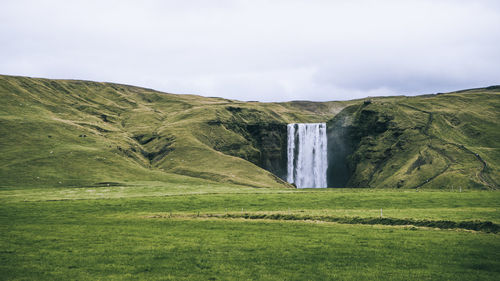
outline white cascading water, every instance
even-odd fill
[[[327,188],[327,177],[326,173],[328,164],[327,159],[327,148],[326,123],[295,123],[287,125],[288,144],[287,149],[287,170],[287,182],[295,184],[297,188]]]

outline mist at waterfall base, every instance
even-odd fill
[[[327,136],[325,123],[294,123],[287,125],[287,181],[294,184],[298,188],[327,188],[327,171],[328,167],[327,148]]]

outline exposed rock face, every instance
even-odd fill
[[[241,158],[251,162],[256,165],[269,171],[283,180],[286,180],[287,170],[287,123],[271,113],[257,110],[233,106],[227,106],[225,112],[220,112],[216,120],[211,120],[207,123],[210,127],[215,137],[200,137],[202,141],[209,144],[214,149],[223,153]]]
[[[328,123],[329,168],[328,173],[328,183],[330,187],[379,187],[385,175],[380,175],[381,170],[387,171],[391,170],[395,173],[400,167],[400,163],[396,164],[397,160],[405,154],[405,145],[408,139],[417,136],[414,142],[420,142],[423,136],[415,133],[424,126],[419,124],[413,128],[394,121],[395,117],[391,112],[397,112],[393,105],[365,103],[348,107]],[[404,180],[398,183],[400,188],[404,184]],[[418,152],[419,145],[414,146],[418,149],[412,152]]]
[[[392,137],[392,132],[397,129],[391,122],[395,117],[382,112],[371,110],[364,104],[360,107],[356,113],[351,127],[348,129],[349,133],[348,140],[351,144],[351,148],[355,151],[347,157],[347,165],[349,166],[350,176],[349,180],[346,185],[354,187],[369,187],[373,184],[372,181],[374,175],[380,168],[391,156],[391,148],[396,139]],[[390,131],[387,135],[384,134]]]
[[[212,123],[212,125],[221,126],[243,137],[245,141],[237,143],[231,143],[227,145],[215,145],[214,149],[230,155],[242,158],[253,163],[258,166],[267,170],[284,180],[286,179],[287,156],[286,152],[287,144],[287,136],[286,123],[270,123],[250,124],[234,122],[235,123],[222,123],[216,124]]]
[[[286,124],[268,123],[270,124],[247,125],[246,127],[251,141],[260,152],[259,158],[257,163],[254,163],[278,176],[282,179],[286,179],[287,169],[286,171],[287,163],[287,157],[286,153],[287,145],[287,139]]]
[[[327,123],[327,135],[328,155],[328,159],[327,182],[329,187],[345,187],[347,184],[353,173],[353,167],[348,164],[347,160],[348,156],[352,154],[356,145],[355,141],[352,139],[353,131],[352,125],[354,116],[352,116],[357,107],[352,106],[346,109]]]
[[[286,124],[270,123],[265,124],[249,124],[242,126],[242,127],[245,132],[244,136],[259,152],[251,162],[269,171],[282,179],[286,179],[286,163],[287,159],[286,152],[287,141],[286,128]]]

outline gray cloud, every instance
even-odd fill
[[[168,92],[197,94],[246,100],[279,101],[295,99],[330,100],[357,98],[366,96],[428,93],[491,85],[500,83],[500,6],[497,1],[427,0],[343,1],[263,1],[201,1],[38,1],[8,0],[3,2],[0,14],[0,73],[55,78],[67,78],[117,82],[148,87]]]

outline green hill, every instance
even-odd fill
[[[293,187],[279,178],[286,176],[286,124],[294,122],[329,122],[329,142],[334,150],[330,160],[329,181],[331,186],[374,187],[429,187],[438,188],[451,186],[497,188],[500,181],[499,115],[500,90],[494,87],[439,95],[381,98],[340,102],[304,102],[270,103],[248,102],[188,95],[175,95],[142,88],[118,84],[71,80],[54,80],[22,77],[0,76],[0,157],[0,187],[85,186],[118,185],[151,182],[161,182],[201,184],[215,182],[261,187]]]
[[[329,146],[337,151],[330,159],[329,167],[336,167],[329,170],[329,178],[332,186],[369,187],[434,188],[499,188],[500,179],[500,86],[443,94],[409,97],[380,98],[348,107],[329,122]]]
[[[0,106],[0,153],[2,160],[0,164],[1,186],[83,186],[132,183],[141,181],[201,182],[193,177],[220,182],[234,183],[258,187],[277,187],[290,186],[273,174],[259,167],[273,168],[280,159],[280,151],[276,152],[275,142],[279,145],[283,140],[283,130],[288,122],[309,122],[329,119],[343,107],[345,103],[322,103],[317,106],[305,105],[301,103],[269,104],[254,102],[246,103],[219,98],[207,98],[199,96],[166,94],[152,90],[124,85],[83,81],[48,80],[22,77],[0,76],[0,94],[2,102]]]

